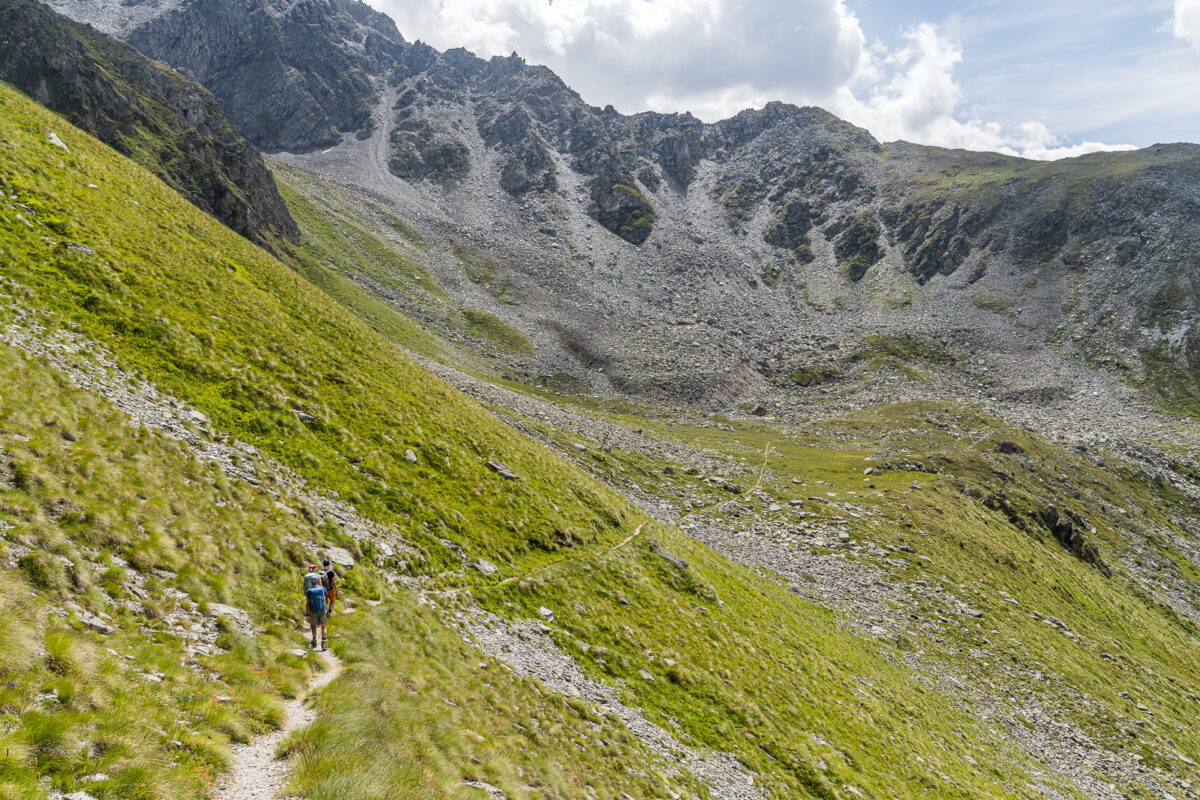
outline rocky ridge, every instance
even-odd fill
[[[879,334],[942,336],[959,356],[961,338],[974,338],[980,370],[1000,365],[1013,350],[1037,353],[1025,381],[1033,387],[1056,385],[1055,359],[1187,402],[1195,357],[1195,306],[1188,267],[1198,246],[1190,226],[1200,192],[1200,149],[1177,144],[1048,163],[885,142],[821,110],[775,103],[708,125],[687,114],[623,114],[589,105],[549,70],[513,57],[486,59],[406,41],[388,20],[355,0],[303,2],[187,0],[120,29],[125,38],[154,57],[188,70],[223,98],[231,116],[256,144],[333,182],[365,192],[420,228],[429,241],[454,242],[462,252],[485,254],[502,267],[492,282],[465,280],[462,259],[430,255],[428,265],[458,304],[493,310],[536,343],[535,361],[513,364],[523,377],[569,373],[597,390],[671,398],[719,409],[754,400],[779,379],[778,367],[819,357],[809,341],[813,331],[848,345]],[[62,3],[63,11],[100,21],[112,20],[111,4]]]

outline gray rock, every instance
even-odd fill
[[[221,603],[212,603],[209,607],[210,616],[228,619],[232,623],[239,634],[246,635],[253,635],[255,631],[251,620],[244,610]]]
[[[468,566],[477,570],[484,575],[493,575],[498,573],[498,567],[485,559],[480,558],[470,563]]]
[[[687,569],[689,565],[687,561],[675,555],[661,546],[656,542],[651,542],[651,549],[654,553],[675,566],[681,569]]]
[[[348,550],[338,547],[326,547],[323,551],[326,557],[334,564],[341,567],[346,568],[354,566],[355,561],[352,555]]]
[[[510,480],[520,480],[519,476],[517,475],[505,465],[494,460],[489,460],[485,463],[487,467],[503,477]]]
[[[417,461],[417,456],[415,452],[410,448],[405,450],[405,460],[409,463],[414,465]]]
[[[107,622],[98,616],[86,610],[82,610],[77,613],[80,620],[86,628],[109,636],[115,632],[115,628]]]

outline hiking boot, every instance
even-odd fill
[[[317,645],[317,641],[315,637],[314,636],[311,641],[311,646],[315,649]]]
[[[326,644],[326,640],[323,638],[321,642],[321,650],[323,651],[327,650]]]

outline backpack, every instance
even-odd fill
[[[324,613],[326,608],[326,590],[318,584],[306,590],[306,596],[308,600],[309,608],[310,613],[317,614]]]
[[[315,585],[321,585],[322,581],[322,573],[318,571],[304,573],[303,579],[303,588],[306,593],[310,589]]]
[[[323,584],[327,590],[331,601],[337,596],[337,579],[335,571],[331,568],[324,572]]]

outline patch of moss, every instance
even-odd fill
[[[461,309],[466,323],[465,330],[475,337],[489,341],[496,346],[509,352],[532,358],[534,354],[534,347],[531,341],[518,330],[489,312],[475,309]]]
[[[831,366],[820,366],[822,367],[796,369],[786,377],[792,383],[804,387],[816,386],[831,381],[840,375],[840,370]]]
[[[860,214],[849,223],[837,238],[834,249],[840,268],[844,269],[851,281],[857,281],[864,277],[868,269],[882,257],[883,253],[879,240],[882,230],[880,225],[874,214],[868,211]]]
[[[760,275],[763,284],[774,290],[778,287],[782,279],[788,272],[787,268],[782,265],[778,265],[768,261],[764,266]]]

